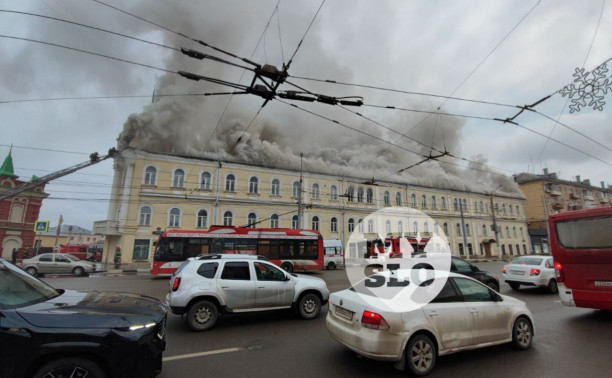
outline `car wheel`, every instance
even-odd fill
[[[282,263],[280,267],[284,270],[289,273],[292,273],[293,271],[293,265],[291,263],[285,262],[283,263]]]
[[[321,301],[317,294],[309,293],[304,295],[299,299],[298,306],[298,313],[302,319],[312,319],[317,318],[321,310]]]
[[[84,269],[81,267],[75,267],[72,272],[74,276],[80,277],[80,276],[84,275]]]
[[[524,317],[519,317],[515,322],[513,326],[512,335],[512,340],[515,347],[520,350],[528,349],[531,345],[533,336],[533,331],[532,326],[529,320]]]
[[[520,284],[516,283],[509,283],[510,287],[514,290],[519,290]]]
[[[499,287],[497,283],[493,281],[489,281],[486,285],[490,288],[497,292],[499,292]]]
[[[329,270],[333,270],[336,269],[336,266],[334,262],[329,262],[327,265],[327,269]]]
[[[37,269],[34,267],[29,267],[25,269],[26,273],[30,274],[32,276],[36,277],[38,272],[37,273]]]
[[[423,334],[418,334],[413,337],[409,341],[405,351],[406,355],[406,368],[412,376],[425,376],[431,373],[436,362],[437,354],[436,348],[431,338]]]
[[[553,279],[551,279],[548,284],[548,289],[550,293],[554,294],[558,292],[558,288],[557,281]]]
[[[33,376],[33,378],[64,377],[72,377],[105,378],[106,376],[105,372],[94,362],[86,359],[74,357],[76,358],[63,358],[51,361],[45,364],[40,368],[37,371]]]
[[[215,304],[206,300],[205,300],[194,303],[190,308],[187,314],[186,321],[190,328],[195,331],[205,331],[211,329],[216,323],[218,319],[218,309]]]

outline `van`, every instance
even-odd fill
[[[334,239],[328,240],[323,240],[324,250],[324,268],[330,270],[335,269],[338,267],[344,267],[344,255],[342,243],[340,240]]]

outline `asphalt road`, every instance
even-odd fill
[[[329,337],[325,327],[326,306],[318,319],[305,322],[289,311],[244,314],[223,316],[212,331],[201,333],[190,332],[179,316],[169,314],[167,331],[168,345],[165,354],[164,369],[159,378],[179,377],[184,378],[208,376],[217,377],[349,377],[388,377],[405,376],[403,372],[396,371],[391,364],[361,358]],[[454,377],[460,376],[485,377],[609,377],[612,364],[609,357],[612,346],[612,313],[599,311],[564,307],[557,296],[538,289],[523,289],[517,293],[502,283],[501,292],[525,301],[535,317],[536,334],[532,348],[526,351],[516,351],[508,344],[440,357],[431,377]],[[84,278],[62,277],[43,279],[57,288],[75,289],[80,288],[118,290],[145,294],[163,299],[168,288],[168,280],[143,276],[93,276]],[[313,274],[326,280],[332,292],[346,288],[349,282],[343,269]],[[501,277],[501,262],[476,263],[482,269],[497,273]]]

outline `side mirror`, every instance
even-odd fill
[[[284,281],[290,281],[290,277],[287,275],[284,276]]]
[[[492,292],[492,293],[494,296],[495,303],[496,302],[503,302],[503,298],[500,294]]]
[[[476,266],[472,265],[472,271],[475,272],[480,272],[480,269]]]

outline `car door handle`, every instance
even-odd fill
[[[230,286],[221,286],[221,288],[226,289],[230,288],[228,287]]]
[[[433,317],[438,316],[438,313],[435,311],[430,311],[432,312],[428,312],[428,316]]]
[[[258,286],[257,288],[261,289],[265,288],[265,286]]]
[[[479,311],[476,309],[470,309],[470,313],[475,314],[477,314]]]

